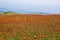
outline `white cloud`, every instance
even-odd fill
[[[40,11],[40,10],[43,11],[47,11],[58,10],[56,11],[60,10],[60,0],[0,0],[0,7],[6,7],[12,9],[19,9],[32,11],[37,11],[35,10]]]
[[[60,1],[58,0],[0,0],[1,5],[2,4],[6,4],[15,5],[16,4],[17,5],[21,4],[30,5],[54,5],[59,4]]]

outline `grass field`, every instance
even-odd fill
[[[6,14],[8,15],[4,14],[1,14],[0,17],[0,40],[60,40],[60,15],[35,15],[31,14],[30,15],[28,14],[23,15],[25,14],[18,14],[14,15],[16,14],[10,15]]]

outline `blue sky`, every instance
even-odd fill
[[[10,11],[16,10],[15,11],[17,10],[18,13],[19,11],[22,12],[20,11],[24,12],[22,11],[29,12],[42,12],[55,13],[60,13],[60,0],[0,0],[0,9],[6,9]]]

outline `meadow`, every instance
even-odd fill
[[[38,14],[40,15],[36,14],[15,14],[9,15],[11,14],[0,14],[0,40],[60,40],[60,15],[53,15],[55,14],[51,15],[42,15]]]

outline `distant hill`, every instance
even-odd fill
[[[19,13],[20,14],[44,14],[44,15],[48,13],[44,12],[31,12],[19,9],[10,9],[4,8],[0,8],[0,13],[9,14]]]
[[[48,13],[44,12],[33,12],[30,14],[40,14],[44,15]]]
[[[0,13],[3,13],[8,11],[8,9],[2,8],[0,8]]]
[[[3,13],[5,11],[0,10],[0,13]]]
[[[4,14],[16,14],[18,13],[10,12],[4,12]]]

